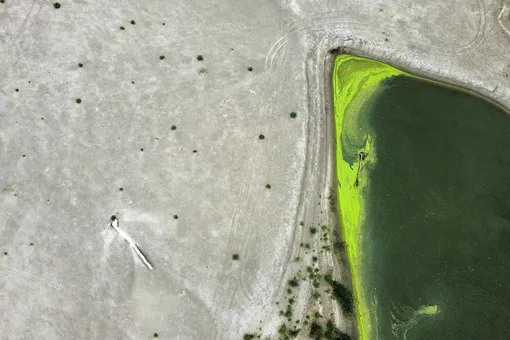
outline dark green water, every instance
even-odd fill
[[[377,332],[380,339],[464,339],[510,339],[510,116],[495,106],[465,93],[423,81],[406,77],[394,77],[384,83],[384,90],[376,99],[369,119],[377,153],[377,164],[370,170],[368,191],[364,193],[367,201],[365,221],[363,225],[365,262],[364,282],[377,299]],[[439,311],[436,315],[419,316],[416,312],[420,306],[438,305]]]

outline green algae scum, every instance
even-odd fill
[[[461,90],[417,77],[380,62],[348,55],[339,55],[335,61],[333,79],[334,110],[338,188],[339,219],[352,272],[359,338],[363,340],[384,339],[508,339],[510,332],[510,312],[507,307],[510,300],[510,117],[507,112],[490,103]]]

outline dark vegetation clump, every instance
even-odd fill
[[[178,215],[174,215],[174,217],[173,215],[174,219],[178,219]]]
[[[159,336],[158,333],[154,333],[153,336],[155,338],[157,338]]]
[[[252,68],[251,66],[246,69],[251,72],[253,71],[253,66]]]
[[[266,184],[266,188],[269,189],[271,189],[271,185],[270,184]]]
[[[53,5],[55,9],[59,9],[61,7],[60,3],[56,2],[53,4]]]
[[[312,234],[316,234],[317,232],[317,228],[316,227],[312,227],[311,226],[310,231]]]
[[[294,279],[289,280],[289,286],[293,287],[297,287],[299,284],[298,280],[296,278],[292,278]]]
[[[316,340],[322,340],[324,331],[322,326],[316,322],[312,322],[309,335],[311,339]]]
[[[124,26],[120,26],[120,30],[125,30]]]
[[[197,58],[198,61],[203,61],[203,59],[204,59],[202,55],[198,55]]]
[[[334,242],[334,250],[338,252],[339,255],[343,253],[345,249],[346,243],[344,241],[338,240]]]
[[[81,103],[81,99],[79,98],[77,98],[76,101],[76,103],[80,104]]]
[[[243,336],[243,340],[250,340],[255,339],[256,336],[253,334],[246,334]]]
[[[352,315],[354,310],[354,301],[352,292],[346,287],[332,278],[331,275],[325,275],[325,279],[331,286],[333,290],[333,295],[339,302],[343,312],[348,315]]]
[[[19,92],[19,89],[17,88],[14,90],[17,92]]]
[[[325,338],[325,339],[332,340],[349,340],[351,339],[349,335],[341,331],[336,327],[332,321],[333,320],[328,320],[328,321],[326,325],[326,330],[324,334]]]
[[[240,259],[240,255],[238,254],[233,254],[232,257],[233,260],[239,260]]]
[[[297,117],[297,113],[295,112],[291,112],[290,115],[291,118],[296,118]]]
[[[158,58],[161,60],[165,59],[165,56],[162,55]]]
[[[5,0],[0,0],[0,3],[5,3]]]
[[[133,25],[134,25],[137,23],[133,20],[132,19],[130,23]]]
[[[176,130],[177,129],[176,125],[172,125],[171,128],[171,130]]]
[[[260,140],[264,140],[265,138],[266,137],[262,134],[260,134],[259,137]]]
[[[82,65],[84,64],[80,63],[78,65],[80,68],[84,66]]]

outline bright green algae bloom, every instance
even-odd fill
[[[362,122],[368,118],[363,116],[362,111],[377,92],[382,81],[390,77],[408,74],[384,63],[349,55],[339,55],[335,61],[333,79],[333,83],[336,138],[336,165],[338,184],[339,219],[344,239],[347,243],[348,257],[352,273],[358,329],[360,340],[372,340],[371,331],[372,321],[369,314],[367,297],[363,295],[362,286],[362,269],[360,263],[362,262],[360,225],[363,218],[363,199],[362,191],[367,186],[366,171],[376,162],[376,155],[372,144],[373,138],[368,130],[368,124]],[[357,181],[360,151],[367,155],[363,163],[364,171],[359,179],[359,184],[355,185]]]

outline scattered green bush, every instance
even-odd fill
[[[165,56],[162,55],[158,58],[161,60],[165,59]]]
[[[59,9],[61,7],[60,3],[56,2],[53,4],[53,5],[55,9]]]
[[[177,129],[176,125],[172,125],[171,128],[171,130],[176,130]]]
[[[354,300],[352,292],[346,287],[332,278],[331,275],[325,275],[325,279],[331,286],[333,290],[333,295],[339,302],[342,309],[345,314],[350,315],[354,312]]]
[[[253,66],[252,68],[251,66],[246,69],[251,72],[253,71]]]
[[[310,231],[312,234],[316,234],[317,232],[317,228],[316,227],[312,227],[311,226]]]
[[[326,330],[324,334],[325,338],[329,340],[349,340],[351,339],[349,335],[341,331],[336,327],[332,321],[333,320],[328,320],[326,326]]]
[[[299,281],[295,278],[292,279],[288,281],[290,282],[288,282],[291,287],[298,287],[299,285]]]
[[[291,112],[290,115],[291,118],[296,118],[297,117],[297,113],[295,112]]]
[[[198,61],[203,61],[203,59],[204,59],[202,55],[198,55],[197,58]]]
[[[137,23],[133,20],[132,19],[130,23],[133,25],[134,25]]]
[[[271,185],[270,184],[266,184],[266,188],[269,189],[271,189]]]
[[[260,140],[264,140],[265,138],[266,137],[262,134],[260,134],[259,137]]]
[[[233,254],[232,257],[233,260],[239,260],[240,259],[240,255],[236,253],[237,254]]]
[[[250,340],[255,339],[255,335],[253,334],[246,334],[243,336],[243,340]]]
[[[81,99],[79,98],[77,98],[76,101],[76,103],[80,104],[81,103]]]
[[[80,68],[84,66],[82,65],[84,64],[80,63],[78,65]]]
[[[319,324],[316,322],[314,322],[311,324],[309,336],[314,340],[321,340],[323,336],[323,327]]]
[[[120,26],[120,30],[125,30],[124,26]]]

